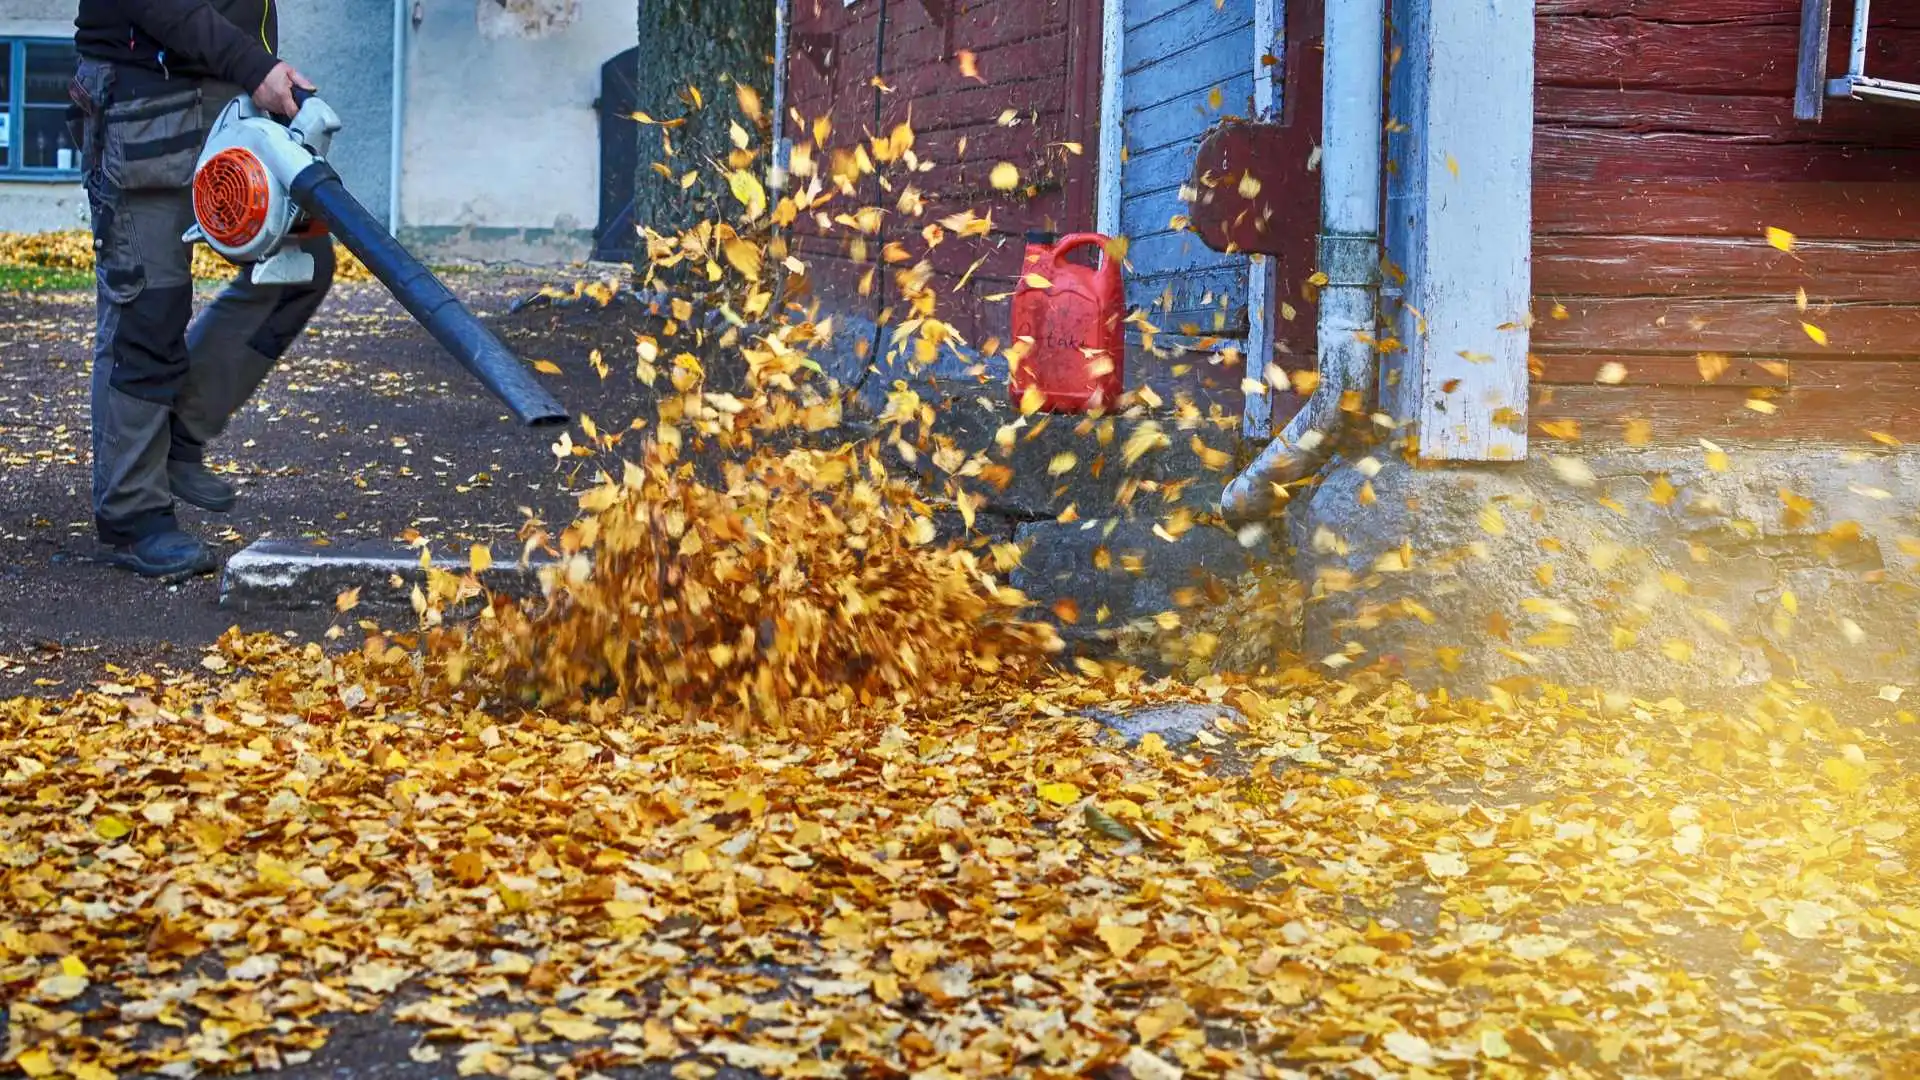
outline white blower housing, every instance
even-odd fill
[[[339,117],[319,96],[303,92],[299,113],[286,125],[261,112],[247,96],[235,97],[218,116],[197,162],[193,185],[193,204],[196,222],[183,239],[207,244],[234,264],[252,266],[252,278],[258,284],[301,284],[313,280],[314,260],[297,244],[309,222],[291,195],[292,182],[303,170],[325,159],[333,135],[343,127]]]

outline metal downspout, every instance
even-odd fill
[[[1320,291],[1317,327],[1319,384],[1285,428],[1222,493],[1222,511],[1229,523],[1240,524],[1269,516],[1282,501],[1280,487],[1313,473],[1331,454],[1338,436],[1355,411],[1364,414],[1373,390],[1383,162],[1385,48],[1385,0],[1327,0],[1325,15],[1321,225],[1317,255],[1318,268],[1329,279]]]
[[[773,0],[775,22],[774,57],[771,90],[771,143],[769,189],[777,194],[785,190],[791,142],[784,136],[784,121],[788,80],[790,0]]]
[[[388,232],[397,237],[401,227],[401,185],[404,155],[403,129],[405,102],[405,53],[411,0],[393,0],[390,112],[390,138]]]

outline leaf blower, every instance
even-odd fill
[[[324,231],[336,236],[432,336],[526,426],[542,427],[569,423],[569,414],[528,372],[519,359],[448,290],[444,283],[400,245],[362,204],[352,197],[325,158],[333,136],[343,125],[337,114],[313,92],[296,89],[297,115],[284,124],[266,115],[245,95],[229,102],[214,124],[196,165],[192,194],[195,223],[183,239],[205,243],[236,265],[250,265],[253,281],[260,284],[298,284],[312,281],[315,263],[298,242]]]

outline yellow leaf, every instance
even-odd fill
[[[1408,1065],[1422,1067],[1429,1067],[1438,1064],[1433,1048],[1427,1040],[1417,1035],[1403,1031],[1391,1031],[1383,1037],[1383,1046],[1389,1054]]]
[[[86,991],[89,985],[89,979],[85,976],[63,972],[62,974],[47,977],[40,980],[35,987],[36,996],[40,999],[54,1001],[69,1001],[79,996]]]
[[[51,1076],[56,1071],[49,1052],[43,1049],[34,1049],[20,1053],[13,1061],[29,1078],[38,1078]]]
[[[1802,940],[1818,938],[1838,912],[1830,906],[1814,901],[1796,900],[1791,905],[1784,919],[1785,928],[1789,934]]]
[[[492,567],[492,558],[490,550],[486,545],[474,544],[470,552],[470,567],[475,574],[483,573]]]
[[[274,888],[289,888],[295,884],[296,880],[286,863],[261,851],[255,858],[256,875],[261,883]],[[388,763],[391,767],[392,759],[390,755]]]
[[[562,1039],[572,1041],[588,1041],[606,1036],[608,1031],[590,1018],[566,1013],[556,1009],[549,1009],[541,1014],[540,1023]]]
[[[1066,806],[1078,801],[1082,796],[1080,789],[1070,782],[1054,782],[1040,785],[1036,792],[1041,798],[1058,806]]]
[[[965,77],[982,81],[978,68],[977,57],[972,51],[963,49],[956,52],[955,57],[960,72]]]
[[[1468,873],[1469,869],[1467,862],[1459,852],[1428,852],[1421,854],[1428,874],[1435,879],[1444,879],[1460,877]]]
[[[758,280],[761,274],[763,262],[762,254],[759,248],[744,240],[737,237],[726,242],[723,247],[723,252],[727,260],[736,270],[749,279]]]
[[[1766,238],[1770,245],[1783,252],[1792,252],[1796,239],[1794,234],[1786,230],[1768,226],[1765,230]]]
[[[1460,172],[1459,165],[1456,158],[1450,152],[1445,155],[1445,166],[1453,177],[1458,178]]]
[[[1123,960],[1135,950],[1145,937],[1145,932],[1140,928],[1102,921],[1095,932],[1108,947],[1113,956]]]
[[[1497,536],[1504,536],[1507,532],[1505,520],[1498,507],[1491,503],[1486,503],[1480,508],[1478,518],[1481,528],[1490,535]]]
[[[1561,481],[1575,487],[1588,488],[1596,485],[1597,477],[1584,459],[1552,455],[1548,460],[1549,467]]]
[[[1828,337],[1825,331],[1819,327],[1802,321],[1801,326],[1806,335],[1817,344],[1824,346],[1828,345]]]
[[[1058,477],[1072,470],[1077,463],[1077,456],[1071,452],[1062,452],[1053,456],[1047,470],[1049,476]]]
[[[562,374],[562,370],[555,364],[550,361],[542,359],[543,360],[536,360],[532,365],[535,370],[541,373],[551,375],[558,375]]]
[[[1714,382],[1727,371],[1730,365],[1730,358],[1724,354],[1704,352],[1696,355],[1696,364],[1702,380],[1706,382]]]
[[[355,586],[342,591],[336,598],[336,610],[340,613],[344,613],[358,606],[360,598],[361,587]]]
[[[1866,784],[1868,773],[1864,765],[1858,764],[1839,757],[1824,759],[1821,766],[1821,772],[1837,789],[1846,794],[1853,794],[1862,790]]]
[[[1020,183],[1020,176],[1018,168],[1011,163],[1002,161],[993,167],[990,176],[990,183],[994,189],[1002,191],[1010,191],[1018,187]]]
[[[109,815],[96,820],[94,828],[97,834],[108,840],[115,840],[125,836],[131,831],[132,827],[130,823],[120,817]]]
[[[1628,373],[1624,365],[1616,361],[1608,361],[1602,365],[1595,377],[1595,381],[1607,385],[1617,385],[1625,381]]]
[[[746,209],[749,219],[758,218],[767,208],[767,197],[764,187],[752,173],[745,170],[736,170],[728,174],[729,187],[735,197]]]

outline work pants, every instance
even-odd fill
[[[104,542],[118,546],[177,529],[168,477],[168,460],[196,463],[308,323],[328,292],[334,268],[332,242],[325,234],[302,242],[316,264],[311,284],[255,285],[246,267],[193,319],[192,247],[181,238],[193,223],[192,184],[193,170],[213,120],[239,88],[210,81],[176,79],[157,92],[115,97],[113,64],[82,59],[73,88],[94,239],[97,309],[91,389],[93,462],[92,495],[96,530]]]

